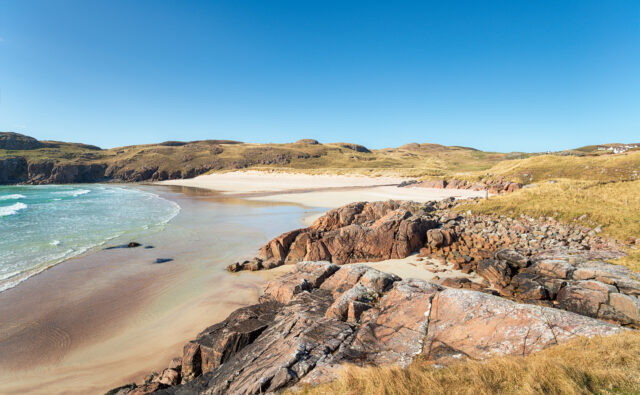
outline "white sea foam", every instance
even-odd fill
[[[4,195],[0,196],[0,201],[7,200],[16,200],[26,198],[26,196],[19,194],[10,194],[8,195]]]
[[[15,286],[30,277],[65,260],[99,248],[107,243],[120,243],[160,231],[180,210],[180,206],[155,194],[133,188],[123,188],[111,186],[91,186],[91,188],[51,186],[33,186],[34,195],[27,194],[28,198],[38,197],[27,201],[29,209],[21,212],[28,206],[20,201],[5,199],[0,204],[0,279],[0,292]],[[92,199],[86,199],[86,205],[59,204],[49,205],[52,200],[57,200],[85,199],[77,197],[89,193]],[[19,194],[6,187],[0,197]],[[20,211],[15,221],[8,221],[6,216],[15,214]],[[23,234],[20,229],[25,227],[34,231]],[[119,206],[119,210],[112,210],[113,205]],[[69,217],[67,210],[75,214]],[[103,216],[110,220],[102,221]],[[85,212],[92,215],[80,215]]]
[[[0,217],[8,216],[16,214],[21,210],[25,209],[29,206],[23,203],[19,202],[10,206],[0,207]]]
[[[86,194],[90,192],[90,190],[85,189],[81,189],[79,190],[63,191],[57,192],[53,192],[53,194],[59,195],[76,197],[82,195]]]

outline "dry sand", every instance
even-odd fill
[[[295,203],[310,207],[335,208],[355,201],[398,200],[411,200],[421,202],[444,199],[450,197],[463,198],[484,196],[484,191],[423,188],[400,188],[396,186],[406,179],[390,177],[376,177],[329,175],[313,175],[276,172],[238,171],[199,176],[192,179],[163,181],[159,184],[170,185],[188,186],[218,191],[229,196],[235,196],[253,200]]]
[[[427,258],[420,258],[415,254],[402,259],[392,259],[375,262],[363,262],[362,264],[384,272],[395,274],[403,279],[408,279],[412,278],[431,282],[435,282],[448,278],[466,278],[473,282],[482,283],[482,278],[475,273],[466,274],[459,270],[454,270],[451,264],[443,263],[435,259]],[[295,270],[295,265],[291,264],[289,265],[283,265],[273,269],[256,272],[267,281]]]

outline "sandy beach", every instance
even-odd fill
[[[140,382],[146,373],[163,368],[171,358],[180,355],[182,345],[206,327],[221,320],[238,307],[255,303],[265,281],[291,269],[288,265],[275,270],[256,273],[229,274],[224,269],[229,263],[252,256],[263,243],[282,232],[309,224],[328,209],[355,201],[397,199],[424,201],[454,196],[459,197],[480,195],[472,191],[397,188],[402,179],[337,176],[315,176],[281,173],[233,172],[165,182],[158,186],[143,186],[182,206],[180,214],[161,232],[137,241],[155,248],[100,250],[59,264],[0,294],[0,393],[44,393],[96,394],[131,381]],[[432,279],[434,275],[424,266],[433,262],[418,261],[416,255],[405,259],[370,263],[374,267],[405,277]],[[159,257],[173,260],[159,265],[152,263]]]
[[[255,273],[228,274],[224,268],[228,263],[252,255],[262,243],[282,232],[303,225],[301,219],[310,212],[297,206],[225,199],[221,203],[212,192],[178,187],[143,187],[178,203],[183,209],[161,232],[135,241],[154,248],[99,250],[61,263],[0,294],[0,394],[36,393],[100,394],[111,388],[133,381],[140,381],[148,372],[160,369],[173,357],[180,355],[184,343],[209,325],[223,319],[236,308],[256,302],[261,285],[268,274]],[[156,258],[165,258],[173,260],[157,265]]]
[[[463,198],[484,196],[484,191],[424,188],[398,188],[399,183],[408,179],[393,177],[374,177],[335,175],[314,175],[278,172],[238,171],[232,172],[211,174],[183,180],[172,180],[160,182],[161,185],[172,185],[193,187],[218,191],[230,197],[234,196],[252,200],[295,203],[310,207],[334,208],[356,201],[401,200],[411,200],[421,202],[444,199],[450,197]]]

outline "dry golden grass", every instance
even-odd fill
[[[581,157],[575,156],[541,155],[519,160],[509,160],[501,161],[486,172],[496,176],[503,176],[512,180],[521,182],[525,184],[554,179],[568,179],[590,181],[617,181],[638,179],[640,175],[640,152],[632,151],[625,154],[611,155],[585,156]]]
[[[498,357],[482,362],[472,361],[462,362],[439,369],[424,360],[417,360],[407,368],[348,368],[339,380],[321,386],[303,388],[302,393],[310,395],[323,394],[367,394],[371,395],[430,394],[566,394],[614,393],[633,394],[640,393],[640,332],[629,332],[604,338],[581,338],[564,345],[556,346],[525,357],[512,356]]]
[[[463,147],[450,147],[431,144],[411,144],[403,147],[362,152],[356,151],[357,146],[343,143],[329,144],[308,144],[304,143],[270,144],[227,143],[210,140],[187,143],[177,142],[120,147],[104,150],[96,150],[80,144],[52,142],[49,147],[30,150],[0,150],[0,157],[21,156],[30,161],[51,161],[57,163],[103,163],[134,171],[139,169],[156,167],[160,170],[170,173],[188,168],[208,168],[220,171],[246,168],[252,169],[294,171],[308,173],[379,175],[391,175],[409,177],[443,176],[455,173],[486,170],[510,155],[499,153],[490,153]]]
[[[603,232],[622,240],[632,237],[640,237],[640,181],[611,183],[581,182],[562,180],[555,183],[545,183],[510,194],[492,197],[477,204],[463,209],[471,208],[474,212],[498,215],[517,216],[524,214],[536,217],[551,217],[568,222],[583,218],[580,222],[588,226],[601,225]]]

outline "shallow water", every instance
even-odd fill
[[[0,186],[0,291],[13,287],[33,275],[64,260],[78,255],[112,240],[133,238],[159,231],[180,209],[178,205],[153,193],[136,188],[95,184],[66,186]]]
[[[53,393],[104,394],[108,389],[130,382],[140,382],[148,372],[162,370],[173,357],[182,354],[182,345],[210,325],[220,321],[237,308],[256,302],[268,272],[227,273],[225,265],[253,256],[261,245],[279,233],[303,226],[302,218],[323,211],[289,204],[249,201],[199,189],[137,185],[129,187],[175,202],[182,208],[159,232],[108,241],[104,247],[134,240],[150,248],[99,249],[61,263],[0,294],[0,394]],[[158,265],[157,259],[172,259]]]

